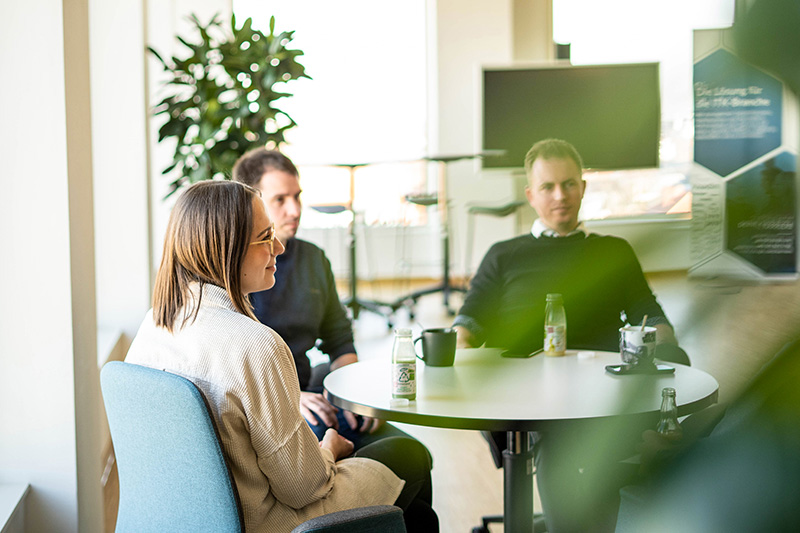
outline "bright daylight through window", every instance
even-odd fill
[[[266,28],[274,14],[277,30],[295,30],[292,46],[305,52],[300,59],[312,79],[295,81],[287,90],[295,95],[278,103],[299,125],[287,133],[289,144],[282,149],[300,165],[304,190],[304,227],[346,226],[350,214],[326,215],[310,209],[312,205],[349,203],[351,191],[348,168],[336,164],[391,162],[360,167],[355,171],[354,206],[366,224],[407,225],[426,224],[426,209],[403,201],[405,194],[425,192],[427,183],[426,165],[414,161],[427,153],[426,48],[426,0],[410,0],[399,2],[296,0],[288,3],[266,0],[234,0],[233,7],[239,21],[251,16],[256,27]],[[660,62],[662,129],[660,152],[661,167],[657,169],[596,172],[586,173],[590,192],[583,202],[582,219],[690,213],[691,204],[689,178],[692,156],[693,117],[692,98],[692,29],[728,27],[733,21],[733,0],[675,0],[671,2],[643,2],[639,0],[553,0],[555,42],[570,44],[572,65]]]
[[[304,208],[303,227],[347,226],[350,213],[323,214],[311,209],[312,205],[349,204],[351,192],[349,169],[342,164],[370,164],[356,169],[353,190],[354,207],[366,224],[413,225],[426,223],[426,208],[405,203],[404,195],[425,192],[427,182],[426,166],[418,160],[427,153],[426,120],[426,29],[424,0],[405,0],[400,2],[297,0],[286,2],[263,0],[234,0],[233,7],[238,24],[252,16],[254,27],[267,29],[271,15],[275,17],[277,31],[295,31],[291,47],[304,51],[299,59],[312,79],[295,81],[286,90],[294,95],[276,103],[299,124],[287,133],[288,144],[281,149],[298,165],[302,179]]]
[[[576,65],[660,62],[662,129],[660,152],[660,168],[651,170],[600,172],[586,173],[590,193],[585,196],[582,209],[582,218],[589,219],[656,214],[690,213],[691,201],[689,174],[692,159],[693,119],[692,85],[693,39],[692,30],[727,27],[733,23],[734,0],[674,0],[670,2],[644,2],[640,0],[553,0],[554,24],[554,39],[557,43],[570,44],[571,63]]]

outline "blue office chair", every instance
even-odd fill
[[[222,451],[219,434],[205,398],[197,387],[187,379],[172,373],[123,362],[108,362],[101,371],[101,385],[117,462],[120,487],[120,498],[116,532],[153,532],[244,532],[244,521],[236,487]],[[377,531],[405,532],[402,510],[394,506],[372,506],[333,513],[307,521],[296,528],[296,532],[315,532],[336,533],[344,531],[364,532]]]

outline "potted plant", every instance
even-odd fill
[[[285,83],[301,78],[310,78],[297,60],[304,52],[287,48],[293,36],[294,31],[275,33],[275,19],[271,16],[268,35],[252,28],[252,18],[246,19],[239,29],[234,16],[230,17],[230,27],[224,27],[217,15],[205,26],[192,14],[191,19],[202,40],[197,44],[178,36],[178,40],[189,49],[190,55],[183,59],[173,56],[169,62],[149,46],[149,50],[160,61],[170,78],[163,84],[169,94],[154,107],[154,114],[167,116],[159,131],[158,141],[174,138],[176,143],[173,161],[161,174],[177,173],[171,184],[167,197],[184,186],[206,179],[230,179],[233,163],[249,148],[260,145],[278,147],[285,142],[284,133],[297,124],[289,115],[274,105],[277,100],[292,95],[280,90]]]

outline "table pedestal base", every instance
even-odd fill
[[[529,433],[525,431],[508,431],[507,436],[507,449],[503,451],[504,489],[504,527],[506,531],[525,533],[533,533],[534,529],[533,494],[533,475],[534,471],[533,450],[530,444]]]

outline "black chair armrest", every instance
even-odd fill
[[[671,362],[682,364],[688,366],[692,366],[688,354],[683,349],[676,345],[670,344],[658,344],[656,347],[655,358],[662,361]]]
[[[371,532],[380,533],[406,533],[402,509],[392,505],[376,505],[351,509],[327,514],[309,520],[292,529],[292,533],[309,533],[313,532],[328,533],[348,533],[352,532],[363,533]]]

